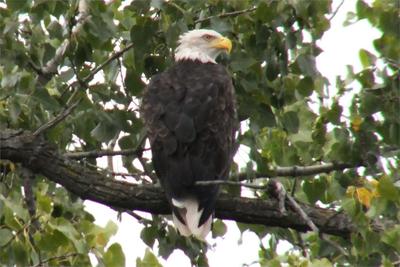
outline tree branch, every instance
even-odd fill
[[[86,83],[92,79],[96,73],[103,69],[104,67],[114,60],[118,58],[127,51],[135,45],[133,43],[129,43],[127,46],[119,51],[116,52],[112,55],[105,61],[90,72],[83,80]]]
[[[51,261],[59,261],[59,262],[69,259],[67,258],[75,257],[79,256],[79,253],[67,253],[67,254],[51,257],[47,259],[40,261],[38,264],[33,266],[34,267],[42,267],[47,266],[47,262],[48,263]]]
[[[245,13],[249,13],[254,11],[258,8],[257,7],[254,7],[246,9],[237,11],[236,11],[224,13],[217,15],[204,18],[196,20],[194,23],[196,24],[211,20],[212,19],[217,18],[221,18],[237,16]]]
[[[46,75],[47,74],[52,74],[57,73],[57,69],[71,43],[71,37],[69,38],[64,40],[62,44],[58,47],[53,58],[49,60],[46,64],[41,70],[42,73]],[[79,3],[77,21],[79,22],[73,27],[72,31],[72,35],[75,35],[79,33],[85,22],[89,17],[89,7],[87,1],[88,0],[80,0]]]
[[[355,168],[363,166],[362,164],[356,165],[352,165],[345,163],[328,163],[321,165],[301,166],[281,167],[277,167],[269,173],[256,173],[252,176],[250,176],[246,173],[240,173],[237,178],[240,181],[249,180],[257,178],[289,177],[298,177],[314,175],[324,173],[328,173],[334,171],[340,171],[351,168]],[[96,150],[84,152],[70,152],[64,153],[64,157],[65,156],[71,159],[94,158],[105,156],[114,156],[121,155],[126,156],[137,155],[137,153],[148,150],[148,148],[140,149],[128,149],[116,151],[102,150]],[[264,186],[257,186],[254,188],[254,185],[245,184],[241,185],[243,186],[249,187],[255,189],[264,189]],[[224,184],[230,184],[225,181],[211,181],[211,183]],[[199,186],[204,183],[206,186],[209,181],[199,182]],[[232,185],[237,185],[237,182],[232,182]]]
[[[258,178],[285,177],[298,177],[315,175],[323,173],[328,173],[334,171],[341,171],[350,168],[355,168],[363,166],[363,164],[353,165],[346,163],[337,163],[327,163],[322,165],[300,166],[281,167],[277,167],[269,172],[267,173],[256,173],[252,176],[250,176],[246,173],[242,173],[238,175],[237,179],[240,181]]]
[[[0,133],[0,159],[7,159],[20,164],[35,173],[44,175],[50,180],[63,186],[67,190],[83,199],[88,199],[109,206],[132,210],[138,210],[158,214],[170,214],[170,208],[160,187],[146,184],[134,184],[111,179],[99,172],[86,168],[78,163],[60,154],[56,148],[43,139],[43,136],[36,136],[26,131],[6,129]],[[294,229],[298,231],[307,231],[311,229],[303,220],[298,220],[299,214],[291,208],[284,215],[277,209],[278,204],[276,199],[255,199],[222,195],[217,201],[215,214],[217,218],[233,220],[244,223],[259,224]],[[332,210],[315,207],[299,203],[302,209],[318,228],[320,232],[345,237],[356,231],[356,227],[347,215]],[[374,229],[379,228],[372,225]]]
[[[21,168],[21,177],[22,175],[24,181],[23,186],[24,192],[25,202],[27,206],[28,212],[31,218],[33,227],[35,228],[30,228],[34,231],[29,231],[32,232],[41,228],[38,220],[36,218],[36,205],[35,196],[33,190],[32,180],[35,178],[33,174],[30,170],[25,168]]]
[[[332,14],[330,18],[329,17],[328,21],[331,21],[337,14],[340,9],[344,3],[344,0],[341,1],[341,2],[336,9]]]
[[[41,134],[47,130],[55,126],[66,118],[78,105],[81,101],[81,99],[79,99],[79,100],[61,112],[55,117],[53,119],[42,125],[32,134],[35,136],[39,135]]]

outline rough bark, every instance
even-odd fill
[[[63,155],[52,145],[41,137],[26,131],[19,131],[7,129],[0,132],[0,159],[5,159],[21,164],[35,173],[44,175],[48,179],[63,186],[68,190],[81,198],[98,202],[112,207],[149,212],[155,214],[166,214],[171,212],[161,189],[154,185],[140,185],[112,179],[99,172],[87,168]],[[272,227],[279,227],[290,228],[300,231],[306,231],[310,229],[305,222],[301,220],[296,212],[289,209],[285,215],[278,211],[278,200],[272,199],[264,200],[239,197],[231,197],[223,195],[218,200],[215,213],[217,218],[232,220],[243,223],[260,224]],[[324,209],[301,204],[302,208],[319,229],[320,232],[344,237],[348,237],[356,228],[347,215],[328,209]]]

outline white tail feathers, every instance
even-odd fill
[[[176,217],[173,212],[173,221],[176,228],[177,228],[181,235],[186,236],[190,236],[192,235],[201,240],[205,240],[205,238],[211,230],[212,218],[212,214],[203,225],[198,226],[201,215],[202,215],[203,209],[199,211],[198,209],[199,205],[197,200],[192,198],[181,200],[172,199],[172,204],[178,208],[180,215],[186,223],[184,224]]]

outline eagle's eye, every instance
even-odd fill
[[[215,36],[208,34],[204,34],[202,37],[204,40],[209,41],[215,39]]]

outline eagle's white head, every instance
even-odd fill
[[[232,44],[230,40],[217,32],[212,30],[204,29],[197,29],[185,33],[180,36],[179,40],[179,44],[175,51],[175,61],[186,60],[198,60],[203,63],[216,63],[215,60],[218,55],[222,52],[230,53],[232,48]]]

